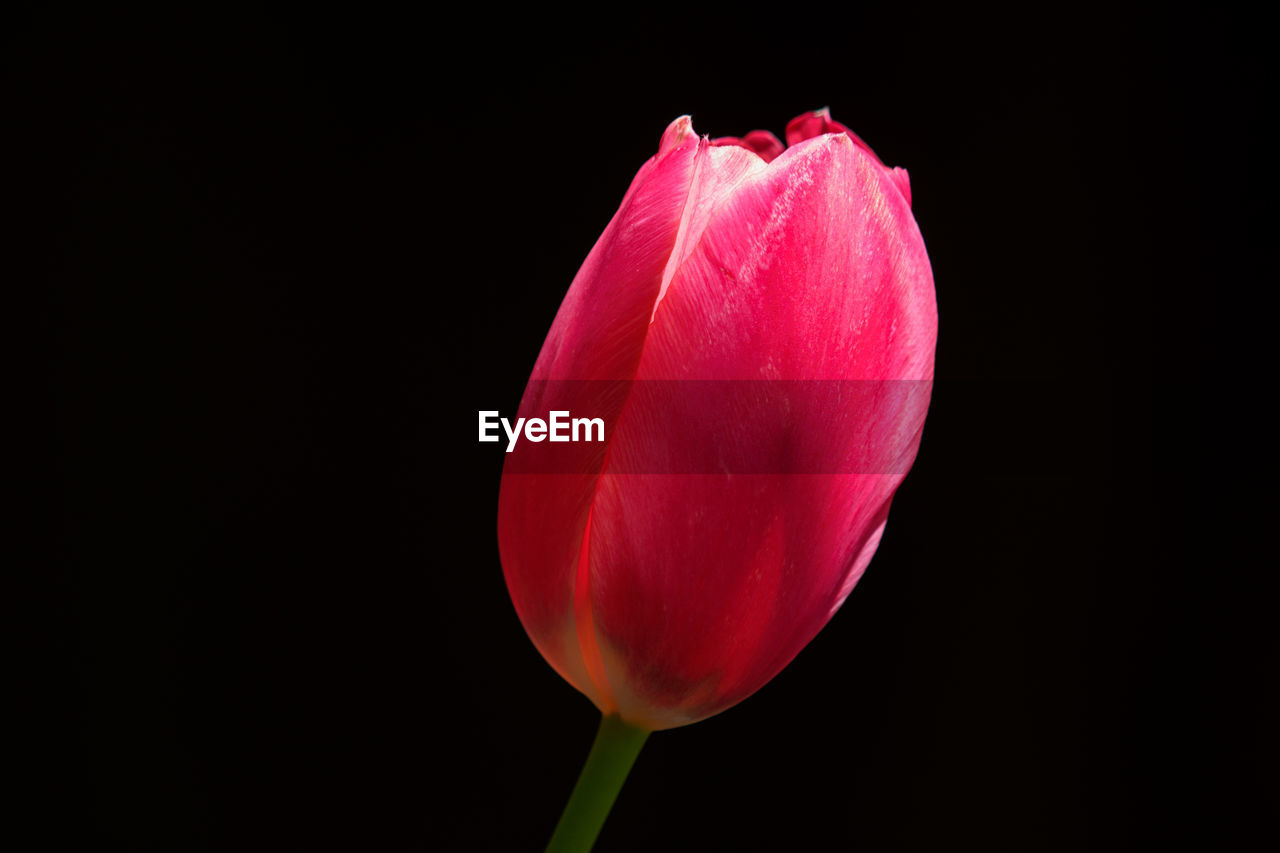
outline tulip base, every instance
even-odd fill
[[[590,850],[596,839],[627,776],[650,732],[626,723],[618,715],[605,715],[585,764],[547,848],[547,853],[576,853]]]

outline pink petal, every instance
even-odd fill
[[[905,168],[895,167],[890,170],[890,176],[894,183],[902,194],[908,205],[911,206],[911,192],[908,172]]]
[[[844,133],[857,145],[873,157],[877,163],[883,164],[875,153],[863,140],[841,123],[831,119],[829,109],[825,107],[819,110],[803,114],[793,119],[788,123],[785,134],[788,146],[793,146],[803,141],[823,134],[834,133]]]
[[[711,141],[712,146],[725,146],[734,145],[743,147],[754,152],[767,163],[771,161],[781,154],[785,147],[774,134],[766,130],[756,130],[750,132],[743,137],[721,137]]]
[[[847,596],[878,544],[892,496],[915,455],[927,405],[937,324],[929,261],[908,206],[886,169],[842,135],[803,140],[761,171],[748,174],[716,208],[671,280],[653,321],[632,389],[612,437],[605,474],[597,484],[586,555],[590,606],[603,666],[624,716],[657,729],[683,724],[717,713],[758,689],[798,653]],[[723,460],[727,474],[706,468],[708,461]],[[713,383],[710,395],[696,380],[737,380]]]
[[[699,145],[688,195],[682,214],[677,239],[663,272],[662,282],[651,312],[651,318],[665,296],[671,280],[688,254],[697,244],[712,212],[719,207],[746,178],[765,170],[766,162],[743,147],[735,146],[714,147],[704,139]]]
[[[655,301],[680,228],[700,147],[687,116],[673,121],[662,137],[658,153],[641,167],[617,211],[570,286],[539,355],[517,416],[546,418],[550,410],[564,410],[614,420],[639,361]],[[536,646],[560,674],[603,707],[611,703],[584,659],[574,614],[575,569],[605,445],[581,442],[555,445],[553,460],[523,452],[544,447],[525,443],[506,457],[499,500],[499,546],[508,586],[518,614]]]

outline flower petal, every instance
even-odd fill
[[[656,729],[684,724],[724,710],[765,684],[812,638],[848,594],[879,542],[892,496],[916,453],[928,399],[936,325],[932,279],[924,246],[906,202],[887,170],[844,135],[822,135],[794,146],[763,170],[746,176],[716,208],[672,279],[651,325],[630,398],[612,435],[606,472],[597,485],[588,553],[592,618],[623,716]],[[724,474],[698,468],[708,460],[724,460]],[[708,379],[729,396],[703,394]]]
[[[903,196],[910,207],[912,199],[908,172],[905,168],[896,167],[889,170],[890,177]]]
[[[637,367],[662,277],[678,237],[700,145],[687,116],[670,124],[662,138],[658,153],[640,168],[618,210],[575,277],[546,338],[520,405],[518,417],[545,417],[554,409],[604,418],[611,425],[626,396],[627,386]],[[554,465],[531,452],[547,445],[519,445],[506,457],[499,499],[499,546],[507,583],[518,614],[536,646],[560,674],[603,707],[608,704],[607,689],[596,684],[584,663],[573,611],[575,584],[584,531],[605,445],[579,442],[555,445]]]
[[[832,119],[828,108],[825,107],[819,110],[803,114],[793,119],[788,123],[785,134],[788,146],[794,146],[803,141],[823,134],[834,133],[844,133],[857,145],[883,166],[882,162],[870,147],[856,134],[841,123]]]
[[[715,146],[727,146],[734,145],[746,148],[754,152],[767,163],[771,161],[781,154],[785,147],[781,141],[772,133],[766,130],[754,130],[740,138],[736,137],[722,137],[711,140],[711,144]]]
[[[662,282],[651,312],[651,319],[666,293],[672,278],[689,253],[697,244],[712,212],[749,176],[764,171],[767,163],[744,147],[734,146],[716,147],[704,139],[699,145],[688,195],[682,214],[677,239],[663,272]]]

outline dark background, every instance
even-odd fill
[[[502,450],[473,440],[476,409],[513,411],[564,289],[668,122],[684,112],[713,137],[783,127],[794,114],[824,105],[913,180],[914,210],[931,254],[941,312],[935,397],[918,463],[900,492],[879,555],[841,612],[788,669],[745,703],[705,723],[651,737],[601,837],[598,849],[1129,849],[1179,840],[1245,847],[1252,810],[1273,800],[1258,752],[1275,739],[1255,723],[1266,675],[1258,606],[1237,584],[1192,582],[1228,561],[1207,551],[1200,411],[1227,293],[1259,282],[1261,54],[1247,43],[1256,24],[1215,11],[919,9],[772,10],[768,17],[647,5],[619,21],[538,10],[409,16],[246,12],[19,15],[5,38],[6,199],[16,244],[36,261],[35,366],[52,365],[53,511],[47,546],[60,607],[47,645],[60,661],[44,678],[68,694],[45,714],[57,730],[26,794],[49,808],[42,839],[129,850],[540,850],[593,738],[598,713],[543,662],[521,629],[504,587],[494,532]]]

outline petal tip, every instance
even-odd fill
[[[666,128],[660,141],[659,150],[660,155],[678,147],[691,137],[696,136],[690,116],[686,114],[677,118]]]
[[[889,171],[890,178],[903,196],[907,203],[910,208],[912,201],[909,174],[905,168],[895,167]]]

